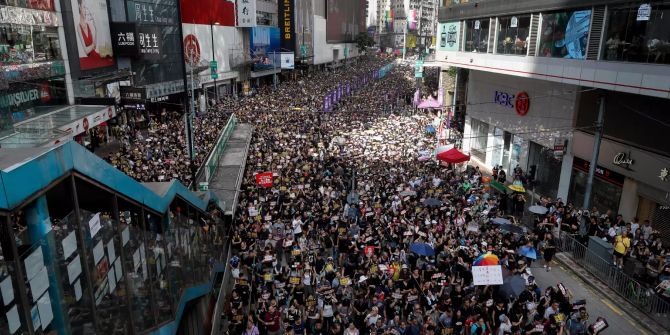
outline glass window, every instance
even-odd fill
[[[496,53],[501,54],[526,55],[527,53],[529,30],[530,32],[530,15],[519,15],[521,16],[502,17],[498,19],[498,33]]]
[[[0,330],[0,334],[20,334],[28,332],[24,317],[24,311],[23,306],[19,301],[20,294],[18,288],[16,278],[20,278],[21,274],[17,273],[12,250],[11,239],[13,234],[7,232],[12,231],[7,225],[8,217],[0,215],[0,299]]]
[[[0,24],[0,66],[11,65],[29,64],[48,61],[61,60],[61,56],[57,28],[55,27],[32,26],[18,25]]]
[[[562,160],[555,157],[552,148],[548,148],[534,142],[530,142],[528,162],[528,166],[527,170],[531,170],[533,165],[536,169],[534,191],[541,195],[551,197],[556,197],[560,178],[560,173],[556,173],[562,169]]]
[[[473,137],[471,143],[471,150],[473,155],[482,161],[485,161],[486,157],[487,146],[489,127],[490,126],[486,123],[475,119],[471,119],[471,136]]]
[[[570,11],[542,14],[542,24],[540,34],[539,56],[546,57],[555,57],[575,59],[586,59],[586,49],[590,26],[591,14],[591,10],[581,10],[579,11]]]
[[[0,0],[0,5],[4,5],[20,7],[36,9],[54,11],[55,9],[53,0]]]
[[[465,44],[465,51],[486,53],[487,51],[489,39],[489,26],[490,20],[487,18],[483,19],[470,20],[466,21]]]
[[[618,7],[610,8],[604,50],[604,60],[670,64],[670,4],[666,1],[661,2],[651,2],[651,12],[647,20],[638,20],[639,3]]]

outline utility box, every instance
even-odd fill
[[[607,241],[597,237],[591,236],[588,243],[588,250],[595,254],[599,256],[609,264],[613,266],[613,245]]]

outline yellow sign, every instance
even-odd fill
[[[406,47],[409,48],[416,48],[417,41],[417,37],[415,35],[409,34],[406,37]]]

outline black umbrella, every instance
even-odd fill
[[[521,227],[516,225],[510,224],[503,224],[499,226],[501,230],[501,231],[516,234],[522,234],[524,233],[524,229]]]
[[[516,298],[524,291],[526,284],[526,280],[519,275],[514,275],[504,279],[503,283],[500,288],[499,292],[502,297],[507,298]]]
[[[438,207],[442,205],[443,203],[441,200],[433,198],[429,198],[424,200],[424,205],[430,207]]]

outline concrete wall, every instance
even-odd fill
[[[348,48],[348,58],[351,58],[359,56],[358,49],[354,43],[344,43],[330,44],[326,42],[326,18],[315,14],[314,19],[314,64],[323,64],[335,61],[343,61],[345,58],[344,51],[345,47]],[[334,50],[338,50],[338,58],[334,60]]]
[[[527,140],[533,141],[547,147],[553,147],[555,138],[568,136],[566,130],[573,126],[574,111],[576,103],[576,92],[578,86],[553,83],[544,81],[502,75],[477,71],[470,71],[468,86],[467,111],[468,116],[485,122],[491,125],[519,135]],[[494,102],[497,91],[517,96],[519,92],[525,91],[530,97],[530,107],[528,113],[524,116],[518,115],[514,107],[506,107]]]

